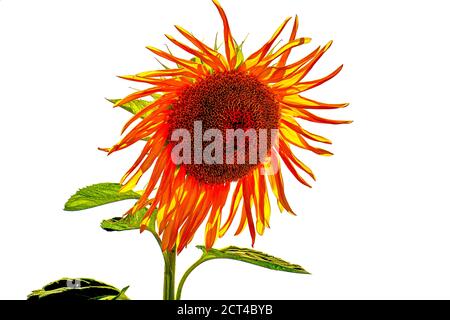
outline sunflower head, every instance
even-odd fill
[[[291,150],[292,145],[322,155],[331,155],[328,151],[312,145],[311,141],[328,144],[330,140],[306,130],[302,123],[311,122],[331,124],[350,123],[346,121],[325,119],[314,114],[311,110],[343,108],[348,105],[323,103],[304,97],[303,93],[334,77],[341,70],[342,66],[323,78],[305,81],[306,75],[330,46],[331,42],[314,50],[300,60],[288,61],[292,50],[309,42],[309,38],[297,37],[298,21],[296,16],[287,43],[277,49],[274,44],[291,19],[286,19],[267,42],[245,59],[241,47],[233,38],[227,17],[217,0],[213,0],[223,22],[223,52],[202,42],[180,26],[175,26],[187,44],[167,35],[168,40],[189,54],[191,58],[181,58],[153,47],[146,47],[154,54],[173,63],[174,67],[121,77],[130,80],[148,84],[149,88],[130,94],[115,104],[122,105],[141,98],[150,97],[147,106],[135,114],[124,126],[125,135],[120,142],[107,151],[111,153],[127,147],[141,140],[145,140],[141,154],[122,179],[123,191],[134,187],[145,173],[150,172],[144,192],[129,214],[146,207],[147,213],[142,221],[143,231],[156,208],[158,230],[162,238],[163,251],[176,248],[179,253],[192,239],[197,230],[206,219],[205,243],[207,248],[211,247],[218,236],[223,236],[239,213],[238,235],[247,225],[253,244],[257,233],[261,235],[269,225],[270,207],[268,196],[269,185],[277,200],[279,209],[294,213],[286,199],[280,167],[281,161],[300,183],[309,186],[304,174],[314,179],[313,173]],[[226,203],[231,207],[225,219],[221,219]]]
[[[243,72],[232,70],[209,75],[194,84],[187,87],[180,95],[173,107],[173,112],[169,120],[169,132],[171,136],[180,129],[185,129],[189,133],[190,157],[185,161],[186,173],[193,176],[199,182],[210,184],[216,184],[230,182],[244,177],[262,161],[251,161],[249,151],[252,148],[257,151],[259,139],[255,139],[256,145],[251,147],[249,139],[244,140],[241,146],[237,142],[231,146],[230,140],[236,138],[226,133],[233,132],[247,133],[253,131],[277,129],[280,117],[280,111],[273,92],[254,77]],[[195,143],[195,124],[202,124],[201,136],[208,132],[218,132],[214,140],[218,146],[211,157],[212,162],[205,158],[196,164],[195,153],[197,149]],[[203,141],[199,150],[203,151],[208,148],[210,141]],[[238,148],[245,160],[239,163],[238,158],[239,154]],[[227,157],[233,159],[227,162]]]

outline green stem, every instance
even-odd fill
[[[201,264],[206,261],[214,259],[214,257],[207,257],[206,255],[202,255],[194,264],[189,267],[183,275],[178,285],[176,296],[175,300],[180,300],[183,287],[186,280],[193,270],[199,266]]]
[[[167,251],[163,253],[165,266],[164,271],[164,278],[163,299],[166,300],[174,300],[175,296],[175,280],[176,258],[176,249],[170,250],[172,251]]]

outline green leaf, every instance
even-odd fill
[[[118,295],[112,296],[108,296],[108,295],[96,298],[98,299],[96,300],[129,300],[129,299],[125,294],[126,291],[128,290],[129,286],[127,286],[123,288]]]
[[[207,261],[217,259],[228,259],[240,261],[248,263],[273,270],[303,274],[309,274],[309,272],[299,265],[293,264],[281,259],[256,250],[232,246],[221,249],[216,249],[212,248],[208,250],[203,246],[195,246],[203,251],[202,256],[190,267],[186,271],[181,278],[177,289],[176,300],[182,299],[181,298],[182,291],[187,278],[198,266]]]
[[[117,217],[110,219],[102,221],[101,226],[104,230],[109,231],[122,231],[139,229],[141,224],[142,219],[145,214],[148,210],[146,208],[142,208],[133,214],[129,214],[124,217]],[[157,210],[155,210],[152,215],[148,227],[150,231],[155,231],[155,227],[156,215]]]
[[[109,231],[123,231],[140,229],[142,219],[147,211],[147,208],[142,208],[133,214],[129,214],[123,217],[117,217],[110,219],[102,221],[101,226],[104,230]],[[161,248],[161,240],[156,229],[156,225],[157,209],[155,209],[151,216],[147,226],[147,230],[150,231],[155,238]]]
[[[28,296],[28,300],[45,300],[63,301],[71,300],[69,301],[80,300],[129,300],[125,293],[128,288],[128,286],[121,290],[103,282],[92,279],[86,278],[70,279],[72,278],[62,278],[62,279],[52,282],[44,286],[42,289],[34,290]]]
[[[196,246],[203,251],[203,256],[201,259],[205,260],[218,259],[229,259],[241,261],[274,270],[304,274],[310,274],[304,268],[299,265],[289,263],[281,259],[256,250],[245,248],[241,248],[233,246],[221,249],[216,249],[212,248],[208,250],[203,246]]]
[[[137,99],[139,100],[134,100],[130,102],[129,102],[119,106],[129,112],[135,114],[137,113],[146,107],[152,102],[150,101],[143,100]],[[122,99],[106,99],[111,103],[115,104],[121,100]],[[156,99],[160,96],[158,95],[154,95],[153,98]],[[143,117],[145,116],[144,114]]]
[[[140,195],[133,191],[119,192],[121,185],[116,183],[100,183],[89,186],[83,188],[78,191],[73,195],[70,198],[65,205],[64,210],[69,211],[75,211],[87,209],[95,207],[114,202],[130,199],[139,199]]]

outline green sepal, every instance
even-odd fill
[[[137,99],[124,104],[118,106],[125,110],[133,114],[136,114],[146,107],[150,105],[152,101],[143,100],[141,99]],[[115,104],[121,100],[122,99],[106,99],[111,103]],[[161,96],[159,94],[155,94],[151,97],[156,100]],[[145,117],[145,113],[144,115],[141,117]]]

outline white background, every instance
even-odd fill
[[[257,1],[222,0],[237,40],[250,35],[244,50],[248,54],[267,39],[286,16],[299,14],[301,35],[313,37],[312,43],[294,53],[297,58],[331,39],[336,41],[311,74],[310,79],[325,75],[343,62],[345,68],[337,78],[310,92],[307,96],[329,102],[351,102],[351,107],[322,114],[332,118],[355,120],[352,125],[305,127],[333,139],[333,157],[321,157],[302,152],[297,152],[314,170],[318,178],[312,189],[302,187],[286,173],[285,178],[288,198],[298,213],[297,217],[279,213],[274,203],[270,230],[256,241],[255,248],[300,264],[312,272],[310,276],[276,272],[232,261],[211,261],[199,267],[185,284],[184,299],[263,299],[287,299],[340,298],[345,299],[450,298],[449,216],[448,191],[449,172],[448,131],[448,77],[450,73],[448,32],[450,28],[447,1],[302,1],[295,0]],[[113,108],[103,97],[118,98],[131,92],[133,84],[114,76],[159,68],[145,45],[161,47],[166,43],[163,33],[176,34],[173,24],[180,24],[209,43],[222,28],[219,17],[210,1],[98,1],[0,0],[0,135],[1,139],[0,178],[0,249],[0,298],[23,299],[30,291],[61,277],[94,277],[120,287],[131,285],[128,295],[136,299],[160,299],[162,289],[162,260],[152,236],[136,232],[108,233],[98,228],[101,220],[122,214],[132,203],[119,203],[82,212],[63,212],[64,202],[77,188],[99,182],[119,180],[139,152],[139,146],[107,157],[96,148],[110,146],[118,140],[121,127],[130,116],[125,111]],[[203,231],[178,259],[178,271],[185,269],[199,254],[193,245],[203,242]],[[235,238],[232,231],[216,243],[217,248],[229,245],[250,246],[248,231]]]

